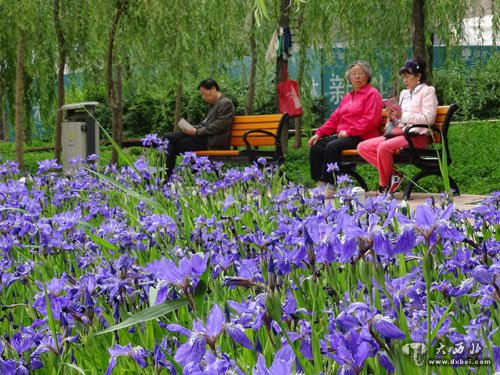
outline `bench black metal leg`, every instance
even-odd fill
[[[419,180],[425,177],[430,176],[437,176],[442,178],[441,172],[438,170],[423,170],[418,173],[414,176],[411,179],[407,185],[403,193],[403,199],[408,200],[410,199],[412,189]],[[460,195],[459,189],[454,179],[449,175],[450,186],[455,196],[456,195]]]
[[[449,180],[451,189],[452,189],[454,197],[455,196],[459,196],[460,194],[460,192],[457,184],[455,180],[450,176],[449,175]]]

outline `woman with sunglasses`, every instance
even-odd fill
[[[403,179],[403,175],[393,168],[393,155],[395,151],[408,146],[408,142],[403,134],[406,127],[416,124],[433,124],[437,110],[437,100],[434,87],[427,85],[426,63],[420,57],[412,60],[407,60],[404,65],[399,71],[406,89],[401,91],[397,108],[391,107],[387,108],[389,122],[395,125],[397,132],[393,132],[394,136],[381,136],[364,141],[357,145],[357,149],[360,155],[371,164],[376,167],[379,173],[379,194],[393,194],[399,187]],[[423,127],[409,129],[414,146],[420,148],[426,148],[429,129]]]

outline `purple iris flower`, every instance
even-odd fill
[[[143,178],[147,179],[151,178],[150,166],[144,156],[140,156],[134,163],[134,166]]]
[[[25,332],[21,332],[19,331],[15,333],[14,334],[11,339],[11,344],[15,351],[19,354],[25,353],[25,352],[29,350],[35,345],[34,340],[33,333],[28,334]]]
[[[146,231],[150,234],[154,236],[160,235],[163,239],[167,235],[171,242],[174,243],[178,233],[178,228],[175,222],[172,218],[167,215],[163,214],[154,214],[141,217],[139,221]]]
[[[486,307],[488,307],[500,302],[500,293],[498,292],[498,288],[494,288],[493,285],[481,285],[476,292],[470,294],[471,296],[480,297],[478,301],[479,305]]]
[[[470,278],[469,279],[465,279],[459,286],[453,287],[449,289],[448,294],[453,297],[460,297],[464,295],[469,292],[476,283],[474,279]]]
[[[293,364],[295,360],[295,356],[291,347],[286,345],[279,349],[276,353],[272,364],[268,369],[265,359],[261,353],[258,358],[257,363],[252,370],[252,375],[287,375],[292,374],[292,370]]]
[[[16,175],[20,173],[19,167],[17,162],[11,161],[7,161],[4,163],[0,164],[0,176],[4,177],[10,175]]]
[[[300,344],[300,348],[299,349],[302,354],[305,358],[309,360],[313,360],[312,344],[311,337],[312,332],[310,323],[304,320],[300,320],[297,325],[300,327],[299,332],[293,331],[288,333],[289,336],[292,342],[299,340]]]
[[[493,360],[495,364],[495,371],[500,371],[500,346],[493,345]]]
[[[309,263],[312,265],[314,261],[321,263],[325,263],[329,264],[334,261],[335,255],[333,247],[333,240],[337,235],[340,229],[338,226],[334,226],[330,223],[326,223],[322,220],[315,219],[307,221],[304,225],[305,243],[308,252],[313,251],[313,254],[308,254]]]
[[[489,272],[495,268],[491,267],[490,270],[487,266],[480,265],[473,269],[471,273],[474,278],[481,283],[481,284],[486,285],[490,284],[493,280],[493,272]],[[497,267],[497,272],[499,276],[500,274],[500,267]]]
[[[72,165],[74,167],[80,166],[80,167],[85,164],[85,160],[83,158],[79,157],[74,157],[76,158],[71,158],[68,160],[71,166]]]
[[[38,168],[37,174],[42,174],[46,172],[55,171],[62,169],[62,165],[58,164],[56,160],[54,159],[50,160],[46,159],[47,160],[37,161],[38,166],[39,164],[39,170]]]
[[[328,173],[335,172],[339,171],[339,168],[337,163],[336,162],[334,163],[327,163],[327,171]]]
[[[229,356],[224,353],[219,357],[211,352],[209,349],[205,353],[203,363],[197,363],[191,362],[184,367],[183,372],[184,374],[195,375],[209,375],[232,374],[244,375],[245,373],[236,365],[234,360],[231,360]]]
[[[263,326],[266,312],[265,302],[266,294],[262,293],[251,299],[240,303],[233,301],[227,301],[228,305],[239,314],[239,318],[234,322],[241,325],[246,328],[250,328],[255,331],[259,329]]]
[[[266,166],[267,162],[267,160],[265,158],[261,157],[257,159],[257,164],[261,166]]]
[[[380,315],[375,315],[373,321],[373,326],[374,328],[382,338],[389,339],[398,339],[402,340],[407,336],[397,327],[384,317]]]
[[[387,225],[387,221],[384,223],[380,223],[380,216],[376,214],[372,213],[368,215],[368,222],[361,226],[359,222],[357,222],[350,220],[345,221],[343,229],[347,239],[354,238],[360,240],[363,245],[373,249],[378,255],[389,257],[393,257],[392,248],[388,236],[384,229]]]
[[[126,356],[131,358],[142,368],[147,368],[147,362],[146,360],[150,353],[148,350],[146,350],[139,346],[134,347],[130,344],[123,346],[116,344],[113,347],[108,349],[110,356],[109,364],[106,370],[105,375],[110,375],[113,369],[117,363],[117,358],[121,356]]]
[[[399,222],[408,225],[413,228],[422,235],[427,245],[432,245],[436,242],[438,233],[443,238],[457,242],[464,240],[464,234],[459,230],[450,225],[450,219],[453,214],[454,206],[455,205],[451,204],[443,210],[442,210],[426,205],[418,205],[413,216],[413,220],[399,213],[396,214]]]
[[[198,319],[194,321],[192,331],[178,324],[168,324],[166,328],[173,332],[176,332],[189,338],[187,342],[179,347],[174,357],[176,361],[185,366],[190,362],[199,363],[204,356],[207,344],[214,354],[216,351],[216,343],[221,334],[225,332],[235,341],[239,344],[249,349],[253,349],[253,346],[249,339],[244,332],[242,326],[238,324],[230,323],[225,322],[222,309],[215,303],[206,319],[206,326]]]
[[[148,147],[152,147],[157,149],[161,151],[166,151],[168,147],[168,139],[163,140],[156,134],[147,134],[142,140],[142,142],[143,146]]]
[[[183,258],[179,261],[179,265],[177,265],[171,260],[165,258],[153,262],[146,266],[145,268],[153,274],[157,278],[180,288],[185,291],[191,286],[194,291],[201,275],[205,272],[207,265],[207,261],[198,254],[194,254],[191,258]]]
[[[388,357],[388,356],[381,352],[379,352],[377,356],[380,364],[386,371],[390,373],[394,373],[395,372],[395,368],[394,366]]]
[[[29,372],[27,368],[23,365],[11,359],[6,360],[0,359],[0,373],[4,375],[29,375]]]
[[[345,331],[350,331],[356,328],[366,325],[368,321],[372,318],[373,314],[369,306],[362,302],[354,302],[337,315],[336,322],[341,329]]]
[[[334,333],[325,337],[326,341],[321,340],[320,343],[324,352],[338,363],[342,367],[338,372],[342,374],[352,372],[356,374],[360,373],[364,366],[365,360],[371,355],[371,345],[366,341],[355,331],[351,331],[345,337],[339,333]]]

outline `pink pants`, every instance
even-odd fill
[[[360,155],[378,170],[379,174],[379,183],[381,187],[385,187],[389,185],[391,175],[393,168],[393,153],[403,147],[407,147],[408,143],[404,136],[399,136],[389,139],[381,136],[366,140],[357,145],[357,149]],[[427,144],[427,136],[423,135],[419,135],[412,138],[414,146],[418,148],[425,148]]]

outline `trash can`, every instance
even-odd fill
[[[79,157],[86,160],[89,155],[95,154],[99,155],[99,130],[96,124],[93,116],[95,108],[99,103],[97,102],[84,102],[80,103],[63,105],[60,110],[64,111],[61,133],[62,133],[62,151],[63,171],[68,172],[77,167],[70,164],[69,160]]]

